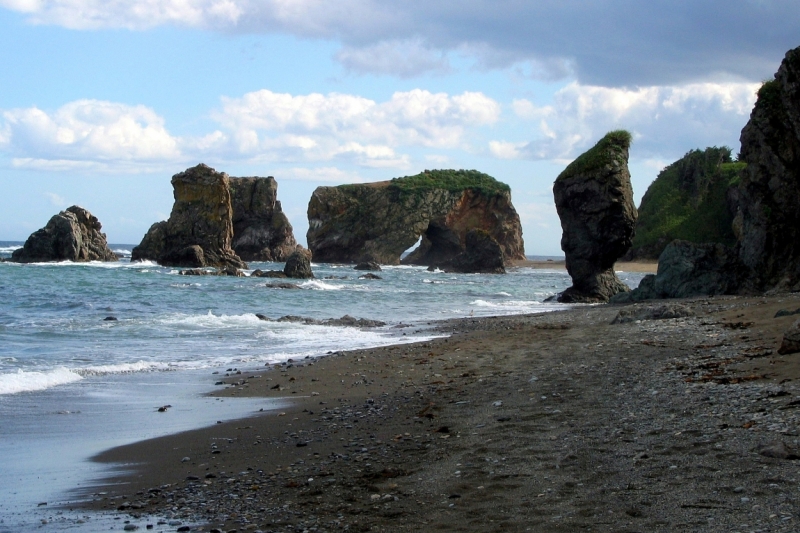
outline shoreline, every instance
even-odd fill
[[[171,520],[196,526],[193,530],[311,531],[415,531],[424,530],[477,531],[674,530],[683,528],[722,531],[770,526],[769,531],[796,530],[797,490],[792,461],[759,455],[758,446],[778,442],[797,447],[797,413],[791,401],[800,393],[800,365],[790,356],[775,356],[775,347],[793,317],[773,318],[776,310],[800,307],[800,294],[754,298],[724,297],[625,306],[626,310],[681,303],[696,315],[685,318],[610,324],[622,306],[591,306],[542,314],[451,320],[437,326],[451,337],[416,343],[344,352],[226,377],[227,387],[212,394],[218,397],[290,398],[293,404],[279,411],[110,449],[95,458],[101,462],[131,465],[133,469],[87,491],[80,509],[122,512],[140,526]]]
[[[656,259],[651,261],[642,261],[620,262],[615,263],[615,271],[620,272],[643,273],[651,273],[655,274],[657,272],[658,262]],[[549,269],[560,270],[566,270],[565,260],[519,260],[511,262],[511,267],[518,268]]]

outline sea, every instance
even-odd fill
[[[178,269],[129,260],[133,245],[109,245],[122,259],[118,262],[16,264],[0,261],[0,510],[0,533],[35,531],[95,531],[124,530],[121,516],[71,511],[69,504],[125,465],[97,464],[90,457],[112,447],[209,425],[281,407],[281,401],[262,399],[216,399],[207,396],[221,375],[234,370],[251,371],[291,359],[317,358],[336,351],[419,341],[443,335],[431,326],[443,319],[520,314],[553,311],[567,306],[543,301],[571,284],[566,271],[555,269],[512,268],[506,275],[452,274],[411,266],[384,266],[379,280],[362,279],[352,265],[312,264],[316,279],[297,281],[297,289],[269,288],[272,279],[244,277],[183,276]],[[286,314],[323,320],[349,315],[387,323],[376,328],[339,327],[275,321]],[[0,258],[7,258],[24,243],[0,241]],[[620,272],[620,279],[635,287],[644,274]],[[281,270],[283,263],[250,263],[250,269]],[[158,413],[158,407],[171,405],[167,413]]]

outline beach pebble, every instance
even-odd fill
[[[183,457],[181,460],[181,462],[189,462],[191,460],[190,457]]]

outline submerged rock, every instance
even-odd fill
[[[354,267],[354,270],[369,271],[380,271],[382,270],[379,264],[373,261],[365,261],[367,262],[362,262],[358,264]]]
[[[295,250],[297,246],[293,233],[293,228],[283,211],[280,203],[277,199],[277,181],[271,177],[254,177],[230,178],[230,187],[232,210],[233,236],[231,246],[235,253],[245,261],[267,261],[284,262]]]
[[[113,262],[119,259],[108,247],[105,234],[101,232],[102,226],[98,219],[87,210],[78,206],[72,206],[50,218],[45,227],[31,234],[23,246],[12,253],[11,261],[20,263],[70,261],[81,262],[96,261]]]
[[[525,259],[520,220],[512,204],[509,187],[489,176],[476,171],[434,170],[385,182],[316,188],[308,205],[309,229],[307,235],[308,243],[316,261],[354,263],[370,261],[393,265],[401,262],[401,254],[421,239],[420,246],[403,260],[404,264],[430,265],[450,261],[465,250],[467,233],[473,229],[484,229],[499,244],[505,260]]]
[[[286,315],[276,320],[279,322],[289,322],[300,323],[308,325],[342,326],[349,327],[369,328],[382,327],[387,324],[381,321],[361,318],[356,318],[349,315],[345,315],[341,318],[317,319],[307,317],[292,315]]]
[[[171,266],[197,268],[211,266],[221,268],[230,267],[243,268],[247,266],[234,252],[231,247],[233,233],[231,200],[228,174],[217,172],[203,163],[171,177],[175,200],[169,220],[154,224],[145,236],[140,245],[133,249],[131,261],[144,260],[153,260],[164,266]]]
[[[614,263],[630,249],[637,217],[628,167],[628,158],[631,135],[624,131],[615,131],[609,133],[591,149],[572,162],[557,178],[553,188],[556,206],[561,222],[563,233],[561,245],[566,257],[566,267],[574,284],[557,297],[560,302],[604,302],[617,293],[629,291],[628,287],[618,279],[614,272]]]

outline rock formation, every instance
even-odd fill
[[[23,263],[65,261],[85,262],[90,261],[103,261],[108,262],[117,261],[118,257],[108,248],[105,234],[100,231],[102,226],[98,219],[88,211],[78,206],[72,206],[52,217],[44,228],[38,230],[29,236],[23,247],[14,251],[10,261]]]
[[[737,209],[736,192],[740,173],[746,164],[732,161],[730,147],[710,147],[703,150],[692,150],[677,161],[663,169],[644,195],[638,211],[638,219],[631,249],[625,256],[624,260],[657,259],[669,243],[676,239],[699,243],[719,243],[731,246],[737,242],[732,229],[732,222]]]
[[[230,249],[233,232],[231,199],[228,176],[202,164],[171,177],[175,200],[169,220],[154,224],[145,236],[140,245],[133,249],[131,260],[153,260],[164,266],[236,268],[246,268],[246,264]]]
[[[784,355],[796,353],[800,352],[800,321],[796,321],[783,335],[782,341],[778,351],[779,354]]]
[[[740,211],[734,224],[739,242],[739,258],[754,273],[753,286],[758,289],[800,290],[800,46],[787,53],[774,79],[763,84],[758,93],[758,98],[749,121],[742,131],[740,159],[748,163],[740,183]]]
[[[448,272],[501,274],[505,272],[502,250],[497,242],[486,231],[479,229],[473,229],[467,233],[465,241],[465,251],[444,264],[433,265]]]
[[[298,249],[290,255],[286,262],[284,269],[284,273],[288,278],[303,279],[315,278],[311,268],[311,252],[305,249]]]
[[[691,294],[743,294],[779,290],[800,290],[800,47],[787,53],[774,79],[764,83],[758,92],[758,97],[749,121],[742,131],[740,158],[747,165],[740,173],[741,180],[736,191],[738,212],[733,222],[733,230],[738,242],[734,249],[711,248],[688,244],[680,245],[671,250],[667,247],[659,260],[658,275],[646,277],[629,297],[617,297],[614,301],[680,297],[689,295],[685,287],[691,287]],[[684,279],[685,283],[674,283],[678,279]]]
[[[402,261],[407,264],[431,265],[447,262],[465,250],[467,233],[473,229],[485,230],[499,245],[505,261],[525,258],[519,218],[511,203],[510,188],[489,176],[476,171],[434,170],[385,182],[317,188],[313,194],[308,207],[309,229],[307,235],[309,246],[316,261],[357,263],[371,261],[383,264],[399,264],[402,253],[421,239],[421,246]]]
[[[286,216],[282,211],[281,204],[277,199],[277,183],[273,177],[248,177],[244,178],[230,178],[230,188],[232,209],[233,237],[231,246],[235,253],[245,261],[266,261],[285,262],[297,247],[292,227]]]
[[[553,188],[556,206],[563,232],[561,246],[566,256],[566,267],[574,284],[557,298],[562,302],[604,302],[617,293],[628,291],[628,287],[618,279],[614,272],[614,263],[630,249],[637,217],[627,162],[631,137],[626,131],[615,131],[609,133],[592,148],[572,162],[557,178]]]

